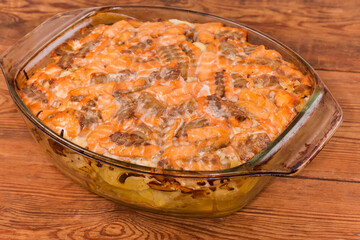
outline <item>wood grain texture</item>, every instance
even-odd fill
[[[320,75],[344,110],[344,122],[333,137],[312,163],[296,176],[277,178],[252,202],[242,210],[228,217],[211,219],[184,218],[170,217],[134,210],[109,201],[87,191],[73,182],[58,171],[47,159],[30,135],[8,93],[4,79],[0,77],[0,239],[265,239],[360,239],[360,147],[360,14],[360,7],[357,0],[341,1],[332,1],[320,0],[311,1],[221,0],[128,0],[106,1],[92,0],[64,1],[48,0],[0,1],[0,54],[47,18],[59,12],[84,7],[118,4],[142,4],[180,7],[207,12],[239,21],[264,32],[283,42],[301,55],[315,67]]]

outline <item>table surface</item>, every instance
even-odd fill
[[[173,6],[206,12],[239,21],[268,34],[284,43],[301,55],[313,66],[343,108],[344,118],[342,125],[321,152],[302,172],[295,176],[275,178],[259,196],[243,209],[232,215],[221,218],[182,218],[165,216],[136,210],[114,203],[89,192],[73,182],[57,170],[47,159],[30,135],[8,93],[3,76],[0,77],[0,239],[204,239],[360,239],[360,41],[360,8],[357,0],[339,1],[333,0],[297,1],[279,0],[275,1],[247,0],[238,1],[230,0],[145,0],[111,1],[89,0],[68,1],[46,0],[5,0],[0,2],[0,54],[47,18],[59,12],[82,7],[117,4],[140,4]]]

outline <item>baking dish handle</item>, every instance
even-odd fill
[[[284,137],[279,140],[278,143],[274,142],[276,147],[271,148],[269,151],[262,154],[261,153],[258,159],[262,162],[254,162],[250,171],[252,174],[287,175],[296,173],[304,167],[312,160],[334,133],[337,128],[341,123],[343,114],[341,108],[327,88],[323,85],[322,88],[314,91],[313,95],[315,95],[312,102],[307,110],[302,112],[302,116],[298,116],[299,121],[294,120],[288,132],[284,132]]]

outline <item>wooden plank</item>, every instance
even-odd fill
[[[0,78],[0,239],[203,239],[360,239],[360,208],[358,201],[360,194],[360,119],[360,74],[351,72],[360,72],[360,19],[358,1],[352,0],[339,2],[322,0],[309,1],[281,0],[275,2],[263,0],[244,1],[221,0],[188,0],[184,1],[164,0],[112,0],[105,3],[97,0],[62,1],[21,0],[0,2],[0,28],[2,35],[0,39],[0,53],[47,18],[57,13],[81,7],[99,6],[105,4],[142,4],[174,6],[207,12],[240,21],[266,33],[281,41],[299,53],[316,68],[336,71],[319,71],[319,73],[343,108],[344,112],[344,122],[331,140],[314,160],[297,176],[286,178],[277,178],[251,203],[241,211],[228,217],[211,219],[183,218],[170,217],[134,210],[109,201],[87,191],[73,182],[58,171],[47,159],[28,132],[8,93],[3,77]]]
[[[68,239],[72,238],[79,239],[237,239],[241,238],[256,239],[360,239],[360,207],[357,200],[360,196],[360,184],[288,178],[275,179],[258,198],[241,211],[227,217],[211,219],[185,218],[171,217],[134,210],[114,203],[90,193],[66,179],[50,177],[45,185],[43,179],[31,178],[31,182],[24,174],[18,174],[16,182],[0,182],[0,192],[2,199],[0,206],[0,238],[23,239],[48,239],[53,238]],[[38,170],[39,175],[57,176],[56,169],[51,175],[47,165]]]

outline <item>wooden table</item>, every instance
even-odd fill
[[[360,13],[360,6],[357,0],[338,1],[334,0],[298,1],[281,0],[277,1],[245,0],[240,1],[228,0],[139,0],[117,1],[83,0],[74,1],[40,0],[0,1],[0,53],[5,50],[47,18],[59,12],[82,7],[88,7],[107,4],[143,4],[173,6],[202,11],[239,21],[266,33],[283,42],[304,57],[315,68],[341,105],[344,111],[344,121],[334,136],[309,166],[296,176],[277,178],[251,203],[242,210],[228,217],[211,219],[202,219],[169,217],[131,209],[107,200],[85,190],[60,173],[46,158],[28,132],[15,106],[11,101],[2,75],[0,82],[0,239],[217,239],[360,239]]]

